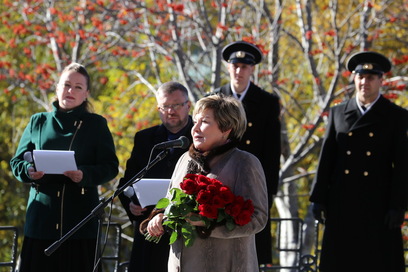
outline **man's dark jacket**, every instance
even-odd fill
[[[378,101],[362,116],[354,98],[331,109],[325,137],[320,156],[319,163],[310,201],[325,205],[327,210],[320,265],[321,271],[375,271],[405,271],[404,265],[401,228],[389,229],[384,222],[389,210],[402,211],[406,210],[407,204],[408,172],[407,168],[408,164],[408,111],[392,103],[381,95]]]
[[[141,216],[136,216],[131,213],[129,209],[130,199],[123,194],[119,194],[119,198],[129,217],[135,226],[135,231],[132,252],[128,271],[155,272],[167,272],[167,265],[169,249],[169,237],[166,235],[163,236],[158,244],[146,241],[144,236],[139,233],[139,226],[142,221],[148,217],[154,206],[149,206],[147,211]],[[147,165],[151,150],[155,144],[168,141],[168,132],[163,124],[140,131],[136,133],[134,139],[134,145],[129,159],[126,165],[126,170],[124,176],[120,181],[119,186],[121,186],[131,179],[141,170]],[[168,155],[149,170],[144,177],[147,178],[161,178],[170,179],[176,164],[180,156],[189,149],[176,148],[171,150]],[[176,138],[183,136],[187,137],[192,144],[191,128],[193,124],[190,116],[188,125],[178,133]],[[155,150],[152,155],[152,159],[154,159],[161,150]]]

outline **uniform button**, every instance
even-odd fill
[[[252,127],[253,125],[253,123],[252,122],[248,122],[248,127]]]
[[[372,132],[370,132],[369,135],[369,137],[374,137],[374,133]]]
[[[369,151],[367,151],[366,154],[367,156],[371,156],[371,152]]]
[[[60,195],[60,191],[57,191],[57,196],[59,199]]]
[[[60,229],[59,228],[59,224],[57,222],[56,226],[56,230]]]
[[[349,174],[350,171],[347,169],[343,172],[346,174]]]
[[[351,151],[349,149],[346,153],[347,155],[351,155]]]
[[[368,176],[368,172],[366,171],[364,171],[363,175],[366,176]]]
[[[352,136],[353,134],[354,133],[350,132],[349,131],[348,136]]]
[[[246,144],[248,145],[252,142],[250,140],[246,140]]]

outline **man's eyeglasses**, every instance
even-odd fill
[[[188,100],[182,103],[174,104],[170,105],[166,105],[158,106],[158,109],[164,112],[170,110],[168,109],[172,109],[176,111],[180,109],[182,107],[188,103]]]

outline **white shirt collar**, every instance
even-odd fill
[[[372,103],[364,105],[366,109],[365,112],[362,108],[361,102],[358,100],[358,96],[356,96],[356,99],[358,107],[362,115],[364,115],[378,100],[380,96],[380,92],[377,97]]]
[[[237,93],[235,90],[234,86],[231,83],[231,89],[234,97],[239,100],[242,101],[246,94],[248,90],[250,85],[250,81],[248,81],[247,87],[245,89],[240,95],[240,98],[238,98]]]

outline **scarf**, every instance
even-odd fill
[[[215,157],[224,153],[237,146],[239,142],[235,141],[230,141],[225,144],[217,147],[209,151],[204,152],[197,150],[192,144],[189,149],[189,154],[192,159],[188,163],[187,169],[187,173],[192,174],[198,174],[207,175],[211,170],[209,166],[210,161]]]

